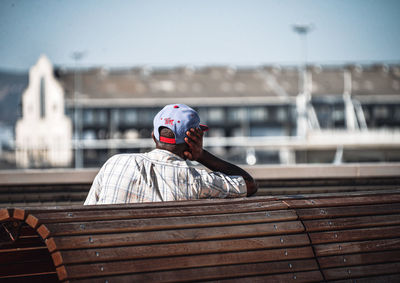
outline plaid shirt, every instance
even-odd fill
[[[84,205],[103,204],[128,203],[183,200],[209,198],[217,198],[240,197],[246,196],[247,191],[245,182],[242,176],[230,176],[217,172],[209,172],[205,170],[189,166],[184,159],[168,151],[159,149],[156,149],[150,152],[142,154],[121,154],[111,157],[103,166],[95,178]]]

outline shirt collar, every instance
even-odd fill
[[[161,149],[155,149],[150,152],[149,151],[149,156],[153,157],[157,157],[157,159],[159,159],[163,161],[181,161],[186,162],[184,159],[177,155],[167,150]]]

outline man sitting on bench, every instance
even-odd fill
[[[203,134],[209,127],[200,124],[200,119],[197,112],[184,104],[172,104],[164,107],[155,117],[153,122],[154,128],[152,136],[157,148],[150,152],[142,154],[119,154],[112,157],[104,164],[94,180],[84,205],[167,201],[213,198],[227,198],[249,196],[257,192],[257,186],[253,178],[244,170],[237,166],[215,156],[203,148]],[[212,171],[194,167],[186,163],[186,159],[198,162]]]

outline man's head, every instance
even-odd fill
[[[154,129],[153,133],[157,146],[175,152],[170,148],[187,148],[185,142],[186,132],[192,128],[199,128],[205,131],[208,129],[206,125],[201,125],[199,116],[197,112],[188,106],[183,104],[171,104],[164,107],[155,117],[153,123]]]
[[[157,140],[163,143],[170,144],[176,144],[176,145],[185,143],[184,139],[186,136],[186,132],[192,128],[200,128],[205,132],[209,127],[200,124],[200,118],[197,112],[188,106],[183,104],[171,104],[164,107],[155,117],[153,122],[154,128],[154,135]],[[167,137],[160,135],[160,130],[163,128],[167,128],[171,130],[173,134],[173,137]]]

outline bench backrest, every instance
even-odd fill
[[[388,191],[362,193],[303,196],[292,196],[276,198],[264,197],[224,200],[207,200],[144,204],[61,207],[57,208],[7,209],[0,210],[0,219],[2,223],[2,241],[0,253],[0,278],[17,281],[37,279],[41,282],[59,280],[87,282],[128,282],[141,281],[150,282],[205,281],[224,280],[246,282],[268,281],[291,282],[312,282],[354,279],[376,282],[400,280],[400,189]]]

